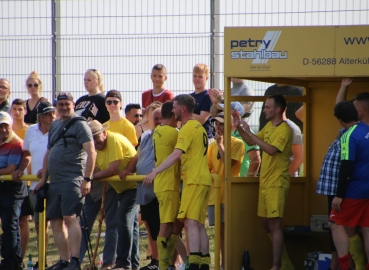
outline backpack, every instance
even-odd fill
[[[69,123],[63,128],[56,140],[52,143],[50,143],[51,145],[50,149],[51,148],[61,139],[63,138],[64,142],[64,146],[65,148],[67,147],[67,143],[66,138],[73,138],[77,137],[73,135],[65,136],[65,134],[70,127],[77,121],[85,121],[87,120],[83,117],[79,116],[71,119]]]

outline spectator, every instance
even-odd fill
[[[50,102],[41,102],[37,108],[37,114],[38,124],[30,126],[25,135],[23,147],[24,151],[21,164],[17,170],[13,174],[13,180],[18,181],[27,167],[31,160],[31,167],[29,172],[36,175],[41,179],[42,175],[43,159],[47,150],[48,134],[51,125],[55,120],[55,109]],[[32,181],[30,186],[29,195],[32,202],[32,206],[36,206],[37,198],[33,191],[39,182]],[[37,237],[39,232],[39,212],[35,212],[31,214],[34,215],[33,219],[35,223]],[[45,234],[46,248],[48,243],[48,224],[47,222]],[[35,263],[35,269],[38,269],[38,262]]]
[[[3,234],[2,235],[1,256],[2,258],[0,268],[2,270],[22,270],[22,259],[19,228],[19,220],[22,201],[28,194],[26,184],[21,181],[0,181],[0,215]],[[12,121],[10,116],[7,112],[1,111],[0,114],[0,175],[8,175],[13,173],[19,166],[22,156],[22,145],[23,141],[12,131]],[[7,81],[2,80],[2,84],[0,86],[6,86],[9,91],[9,85]],[[1,88],[2,93],[5,88]]]
[[[151,104],[155,101],[160,101],[158,102],[163,103],[166,101],[172,100],[174,96],[172,92],[170,90],[166,89],[164,85],[167,78],[166,71],[166,67],[161,64],[157,64],[153,66],[151,74],[151,78],[153,85],[153,89],[146,90],[146,91],[142,93],[142,108],[145,113],[147,109],[150,104]]]
[[[26,110],[27,112],[24,117],[24,122],[29,125],[34,124],[37,122],[37,108],[41,102],[43,102],[47,101],[47,99],[41,96],[42,86],[42,82],[37,72],[36,71],[32,71],[28,77],[26,81],[26,85],[28,93],[31,97],[30,99],[26,100]]]
[[[222,257],[221,266],[224,270],[225,262],[224,243],[225,237],[224,230],[225,216],[224,218],[225,188],[224,180],[225,178],[225,169],[224,164],[225,158],[224,135],[224,113],[219,113],[212,121],[215,127],[215,141],[210,144],[207,155],[209,168],[212,174],[218,174],[221,180],[221,185],[220,192],[221,196],[220,200],[222,204],[221,207],[221,218],[220,241],[221,245],[220,245]],[[233,177],[239,176],[243,158],[244,158],[244,150],[245,152],[243,141],[232,136],[231,139],[231,173]],[[210,227],[215,225],[215,196],[213,187],[210,195],[207,209],[209,223]],[[233,123],[231,125],[233,129]]]
[[[360,225],[364,240],[369,238],[369,230],[368,211],[369,198],[368,175],[369,165],[368,161],[369,157],[369,152],[365,149],[369,149],[369,142],[366,136],[369,132],[369,126],[359,121],[358,113],[353,104],[347,101],[343,101],[336,104],[334,110],[334,114],[340,123],[347,131],[341,138],[341,158],[336,195],[332,201],[332,209],[329,220],[329,225],[332,231],[333,239],[337,250],[340,269],[345,270],[350,269],[350,257],[348,253],[350,244],[349,237],[343,226],[355,227]],[[369,270],[369,262],[365,267]],[[365,240],[366,250],[368,244]]]
[[[273,270],[279,270],[281,266],[293,269],[292,263],[290,261],[283,242],[282,220],[285,202],[290,185],[289,166],[289,157],[291,156],[292,138],[292,132],[287,123],[283,121],[283,113],[286,108],[286,101],[282,95],[275,95],[268,98],[265,103],[264,113],[268,122],[266,126],[256,135],[252,133],[247,122],[241,120],[238,112],[233,113],[234,119],[234,123],[243,140],[250,145],[256,144],[265,152],[262,157],[262,163],[260,175],[259,201],[258,208],[258,216],[262,217],[262,223],[264,228],[270,236],[273,246]]]
[[[56,267],[69,270],[74,269],[81,269],[79,261],[80,252],[81,234],[80,226],[77,219],[81,212],[84,202],[84,198],[90,191],[91,183],[90,183],[95,164],[96,155],[91,131],[87,124],[84,120],[79,120],[74,112],[74,104],[72,95],[68,92],[60,92],[57,97],[56,107],[58,111],[60,118],[53,122],[50,127],[47,150],[44,157],[43,166],[42,179],[35,189],[37,190],[44,186],[50,173],[50,183],[47,198],[47,211],[46,215],[51,224],[55,242],[61,258]],[[69,123],[73,123],[70,127],[66,128]],[[69,263],[70,256],[72,256],[71,262]]]
[[[23,200],[21,207],[20,219],[19,220],[20,230],[21,244],[22,254],[22,258],[24,258],[26,250],[28,245],[30,232],[28,221],[29,217],[33,214],[33,206],[30,200],[29,194]],[[11,108],[11,115],[13,119],[12,129],[16,134],[19,137],[24,141],[26,131],[29,126],[24,123],[24,117],[26,113],[26,104],[24,100],[19,99],[15,99],[12,103]],[[27,182],[27,188],[29,192],[29,184],[31,183]]]
[[[85,117],[87,121],[98,120],[101,124],[109,120],[109,114],[106,108],[105,103],[104,89],[103,76],[99,70],[93,69],[89,69],[85,72],[84,79],[84,84],[86,91],[87,89],[88,94],[83,96],[79,98],[75,104],[75,114]]]
[[[141,136],[144,132],[148,130],[152,130],[155,128],[154,121],[152,114],[155,109],[161,107],[162,103],[158,101],[155,101],[152,103],[146,108],[145,113],[145,117],[147,121],[143,122],[140,123],[135,126],[136,134],[139,143],[140,143],[141,137]]]
[[[206,85],[209,75],[209,67],[204,64],[196,64],[193,69],[193,83],[195,88],[194,92],[190,94],[195,100],[195,107],[193,113],[193,117],[202,124],[206,131],[208,136],[209,142],[210,144],[214,140],[213,131],[210,121],[211,120],[210,109],[212,104],[207,88],[206,90]]]
[[[280,95],[287,96],[302,96],[303,94],[303,89],[300,87],[281,84],[276,84],[271,86],[265,91],[264,96]],[[300,129],[301,130],[303,130],[303,125],[300,119],[296,117],[295,113],[303,104],[300,102],[288,102],[287,105],[286,117],[296,124]],[[269,120],[267,119],[265,114],[264,111],[265,103],[264,101],[260,115],[259,124],[260,122],[259,130],[263,130],[262,129],[266,124]]]
[[[160,173],[166,170],[181,159],[183,186],[181,204],[177,218],[184,223],[189,238],[190,256],[189,255],[190,270],[197,269],[201,266],[201,269],[209,269],[210,262],[209,245],[208,237],[204,226],[206,215],[206,208],[211,188],[211,178],[207,162],[206,154],[208,147],[208,135],[205,130],[197,120],[193,119],[193,113],[195,106],[195,99],[189,95],[179,95],[174,98],[173,110],[177,121],[181,121],[183,126],[179,132],[177,142],[174,151],[157,167],[144,179],[144,185],[151,185],[155,177]],[[171,237],[167,246],[172,246],[172,242],[176,241],[175,237]]]
[[[116,190],[119,204],[116,214],[116,218],[118,233],[117,257],[114,269],[122,268],[125,269],[139,269],[138,234],[135,238],[133,233],[135,219],[137,222],[138,207],[136,204],[136,183],[132,182],[119,182],[113,181],[109,184]],[[125,137],[118,133],[107,131],[96,119],[88,123],[94,139],[95,148],[97,152],[95,172],[93,175],[94,182],[114,175],[118,175],[120,171],[124,170],[130,161],[135,156],[136,152],[131,142]]]
[[[130,121],[133,125],[137,125],[138,123],[142,121],[143,116],[140,104],[129,103],[125,108],[125,113],[126,119]]]
[[[141,182],[137,182],[137,203],[140,207],[141,211],[141,218],[144,223],[148,233],[148,241],[149,239],[148,247],[151,246],[151,262],[147,266],[139,268],[142,270],[153,270],[158,269],[159,261],[159,257],[157,243],[157,238],[160,228],[159,207],[159,203],[153,190],[153,186],[143,186]],[[153,130],[148,130],[142,134],[142,140],[135,156],[131,160],[126,169],[120,172],[120,178],[124,181],[127,175],[130,175],[136,172],[139,175],[148,175],[155,167],[155,160],[154,147],[152,141]],[[161,112],[161,108],[158,108],[153,111],[152,116],[155,120],[153,121],[155,128],[162,123]]]
[[[0,78],[0,111],[3,111],[8,113],[9,115],[10,113],[10,104],[9,106],[8,98],[10,94],[11,87],[10,83],[7,79],[3,78]]]

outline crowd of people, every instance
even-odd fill
[[[0,215],[2,227],[1,269],[22,269],[29,236],[28,219],[33,216],[37,233],[39,228],[39,218],[35,208],[39,192],[46,191],[46,217],[53,232],[55,244],[60,255],[60,260],[48,269],[80,269],[88,247],[89,233],[102,207],[106,226],[102,269],[174,269],[179,256],[189,269],[208,269],[211,262],[209,251],[209,240],[205,228],[205,222],[207,215],[210,227],[214,225],[214,196],[211,173],[217,174],[224,180],[225,168],[225,151],[230,151],[232,176],[260,176],[260,185],[258,213],[265,229],[271,238],[273,250],[273,269],[294,269],[284,246],[282,224],[284,205],[288,193],[291,176],[298,176],[303,161],[302,148],[302,123],[295,115],[302,103],[287,103],[283,95],[302,95],[302,88],[288,85],[274,85],[266,90],[267,97],[263,105],[259,132],[255,133],[250,127],[249,121],[253,108],[253,102],[231,102],[231,149],[225,149],[224,139],[225,123],[223,91],[206,88],[210,68],[204,64],[196,64],[193,69],[194,93],[175,95],[165,87],[167,73],[164,65],[156,64],[151,71],[152,88],[142,93],[142,100],[136,104],[124,104],[120,90],[104,91],[103,75],[96,69],[88,69],[84,75],[84,84],[87,94],[75,100],[70,92],[59,92],[55,101],[49,102],[42,94],[42,81],[37,72],[32,72],[26,80],[26,86],[30,96],[29,100],[14,99],[10,104],[8,100],[11,89],[10,81],[0,78],[0,175],[12,175],[13,181],[0,181]],[[151,263],[146,266],[139,266],[139,224],[141,219],[145,225],[148,233]],[[253,95],[253,90],[240,79],[232,78],[232,95],[238,96]],[[222,180],[221,189],[222,214],[221,240],[222,268],[225,268],[224,238],[225,184]],[[146,175],[144,182],[125,181],[127,176],[134,174]],[[39,182],[23,182],[19,178],[25,174],[37,175]],[[118,174],[122,181],[102,181],[107,178]],[[182,232],[187,236],[182,242]]]

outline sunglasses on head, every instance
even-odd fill
[[[143,116],[143,114],[135,114],[134,116],[135,118],[140,117],[142,118]]]
[[[29,89],[30,88],[33,86],[36,88],[40,85],[36,83],[34,84],[29,84],[27,85]]]
[[[107,100],[106,103],[107,105],[111,105],[113,103],[115,105],[116,105],[120,102],[117,100],[112,100],[114,101],[110,100]]]

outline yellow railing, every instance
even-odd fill
[[[214,254],[214,270],[220,270],[220,221],[220,193],[221,181],[218,175],[212,173],[212,177],[215,193],[215,235],[214,239],[215,243]],[[39,220],[39,228],[38,251],[38,261],[39,269],[44,270],[45,262],[46,258],[45,257],[46,251],[45,244],[45,240],[46,216],[45,212],[40,213]],[[126,177],[126,181],[142,181],[147,176],[143,175],[133,175]],[[23,175],[20,179],[24,181],[38,181],[41,180],[35,176],[37,175]],[[121,181],[118,176],[112,176],[114,177],[107,178],[103,181]],[[0,176],[0,180],[12,180],[11,175],[4,175]],[[46,202],[45,204],[45,210],[46,208]]]

